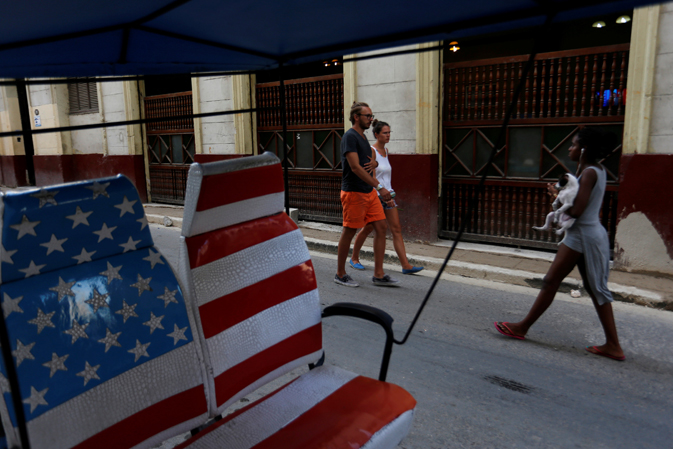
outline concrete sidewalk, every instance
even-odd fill
[[[468,243],[460,243],[445,270],[448,274],[538,288],[554,257],[554,253],[531,250],[521,250],[491,245]],[[610,281],[608,285],[616,300],[635,303],[646,306],[673,310],[673,279],[662,275],[634,273],[612,270],[610,274]],[[413,265],[426,267],[426,270],[438,271],[454,242],[446,240],[440,240],[436,242],[405,242],[408,259]],[[340,226],[309,222],[298,222],[310,250],[336,255],[341,230]],[[182,226],[183,207],[177,206],[154,204],[145,204],[145,210],[149,222],[178,227]],[[567,293],[577,289],[583,297],[587,295],[583,288],[579,273],[576,268],[564,281],[560,290]],[[372,237],[369,237],[361,253],[361,261],[369,268],[373,267]],[[392,246],[392,241],[388,240],[385,263],[400,265]],[[400,268],[398,277],[402,277]]]

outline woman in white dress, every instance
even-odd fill
[[[391,167],[388,156],[388,151],[385,145],[389,142],[391,133],[389,124],[375,119],[372,124],[373,133],[376,141],[372,147],[372,160],[376,160],[378,164],[376,167],[374,176],[378,183],[392,193],[394,192],[391,185]],[[407,259],[404,241],[402,235],[397,206],[394,198],[387,202],[380,199],[387,219],[388,227],[392,232],[394,248],[402,266],[402,270],[403,274],[413,274],[423,270],[423,267],[416,267],[411,265]],[[358,234],[355,239],[352,257],[350,261],[351,267],[361,270],[365,269],[359,260],[359,256],[360,250],[366,239],[373,229],[372,225],[368,223]]]

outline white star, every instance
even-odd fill
[[[64,333],[71,336],[72,338],[71,344],[73,344],[80,338],[89,338],[85,331],[87,327],[88,327],[90,323],[86,323],[81,325],[76,321],[72,321],[73,327],[63,332]]]
[[[150,320],[147,321],[142,324],[150,327],[150,334],[152,334],[157,328],[161,329],[165,329],[164,328],[161,323],[161,321],[164,317],[166,315],[157,317],[151,311],[151,316]]]
[[[133,206],[137,201],[138,200],[129,201],[125,195],[121,204],[115,205],[113,206],[116,208],[120,209],[121,213],[120,212],[120,217],[121,217],[127,212],[131,214],[135,214],[134,209],[133,211]]]
[[[140,340],[136,340],[136,347],[133,349],[126,351],[135,355],[135,360],[133,361],[137,362],[140,357],[143,356],[150,357],[148,353],[147,354],[147,349],[151,343],[148,343],[142,344],[138,341]]]
[[[152,279],[152,277],[147,278],[143,279],[140,274],[137,274],[137,282],[129,286],[138,288],[139,297],[141,295],[143,291],[152,291],[151,287],[149,285]]]
[[[38,405],[43,405],[47,406],[48,404],[44,398],[45,395],[50,388],[46,388],[39,392],[31,385],[31,396],[22,402],[30,405],[30,412],[32,413]]]
[[[108,285],[110,284],[113,279],[123,280],[123,278],[119,275],[119,271],[122,267],[122,265],[121,265],[117,267],[113,267],[108,261],[107,263],[107,270],[99,273],[101,275],[103,275],[107,277],[108,281]]]
[[[148,224],[147,218],[143,213],[143,215],[140,219],[136,220],[137,222],[141,223],[141,230],[144,230],[145,227],[149,225]]]
[[[32,259],[28,267],[23,269],[21,269],[17,270],[23,272],[26,274],[26,278],[30,277],[34,275],[40,274],[40,270],[46,266],[46,264],[40,265],[36,265]]]
[[[177,324],[174,323],[174,331],[166,336],[170,337],[174,339],[174,345],[176,345],[179,340],[188,340],[185,334],[187,327],[182,328],[182,329],[178,328]]]
[[[97,312],[98,309],[104,307],[109,307],[108,303],[107,303],[106,299],[110,294],[106,293],[102,295],[98,292],[96,288],[93,288],[93,297],[85,302],[89,304],[94,308],[94,312]]]
[[[100,184],[99,183],[94,181],[94,183],[90,186],[86,186],[84,187],[93,191],[93,197],[94,201],[99,195],[102,195],[108,198],[109,198],[109,194],[107,193],[106,188],[110,185],[109,181],[108,183]]]
[[[37,333],[40,334],[42,330],[46,327],[50,327],[55,328],[55,325],[51,321],[51,319],[55,313],[55,311],[46,314],[39,308],[37,308],[37,314],[36,318],[28,321],[28,323],[33,324],[37,326]]]
[[[95,250],[90,252],[87,252],[83,247],[80,255],[74,256],[72,258],[78,261],[78,265],[82,263],[89,262],[93,261],[92,260],[91,256],[96,252]]]
[[[48,191],[43,189],[38,192],[29,196],[39,199],[39,208],[41,208],[48,203],[54,205],[58,205],[54,198],[60,191]]]
[[[177,294],[177,290],[178,289],[170,291],[167,287],[163,287],[165,288],[164,294],[156,297],[159,299],[161,299],[165,302],[165,307],[167,307],[169,303],[178,303],[178,302],[175,298],[176,292]]]
[[[58,293],[58,300],[60,301],[63,297],[68,296],[75,296],[74,292],[71,290],[72,286],[77,282],[73,281],[68,283],[64,282],[59,275],[59,282],[58,286],[52,287],[48,289]]]
[[[117,228],[117,226],[111,227],[113,228],[108,228],[106,224],[104,222],[101,230],[97,231],[93,231],[93,233],[98,235],[99,237],[98,243],[107,238],[111,239],[109,240],[114,240],[112,236],[112,232]]]
[[[12,351],[12,355],[16,357],[17,361],[17,368],[21,364],[23,360],[28,359],[33,360],[35,359],[31,352],[30,352],[35,344],[35,342],[29,344],[24,346],[21,341],[17,339],[17,350]]]
[[[100,378],[97,374],[97,370],[100,368],[100,364],[92,367],[86,360],[85,363],[85,369],[75,375],[84,378],[84,386],[86,386],[89,380],[95,379],[100,380]]]
[[[11,393],[11,389],[10,384],[7,378],[1,373],[0,374],[0,391],[3,393]]]
[[[77,225],[82,224],[89,226],[88,218],[94,211],[83,212],[78,205],[76,208],[76,213],[73,215],[66,216],[67,219],[73,220],[73,224],[72,229],[74,229]]]
[[[2,308],[6,319],[12,312],[23,313],[23,311],[18,304],[23,299],[23,295],[14,299],[13,299],[5,292],[3,296]]]
[[[42,243],[39,245],[47,248],[47,255],[51,254],[53,251],[57,251],[64,252],[64,250],[62,246],[64,242],[68,240],[67,238],[61,239],[57,239],[53,233],[49,242]]]
[[[7,251],[2,244],[0,253],[1,257],[1,261],[7,263],[12,264],[14,263],[11,257],[19,250],[13,250]]]
[[[68,371],[64,364],[65,360],[69,357],[69,354],[63,355],[65,356],[59,357],[54,351],[52,354],[52,358],[50,362],[43,363],[42,365],[50,369],[50,378],[59,370]]]
[[[34,229],[37,225],[41,223],[40,221],[30,222],[26,215],[23,215],[21,223],[13,225],[10,225],[10,227],[18,231],[18,235],[17,240],[21,239],[24,235],[29,234],[35,236],[37,235]]]
[[[105,345],[105,352],[109,352],[107,351],[113,346],[121,347],[121,344],[117,342],[117,340],[121,334],[123,332],[119,332],[115,334],[111,333],[112,332],[108,329],[110,328],[106,328],[106,337],[102,339],[98,340],[98,342],[106,344]]]
[[[139,317],[135,312],[134,308],[136,308],[138,304],[130,305],[128,305],[123,299],[123,308],[114,313],[119,314],[123,316],[123,322],[126,323],[127,319],[131,317]]]
[[[159,252],[153,252],[152,249],[149,249],[149,255],[141,260],[145,260],[151,262],[151,269],[153,269],[157,263],[161,264],[165,264],[163,261]]]
[[[124,250],[123,253],[136,250],[136,245],[142,240],[133,240],[132,237],[129,237],[128,241],[125,243],[118,245],[125,249]]]

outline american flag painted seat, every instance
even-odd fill
[[[25,416],[30,446],[34,449],[148,447],[198,426],[209,418],[204,367],[191,310],[186,304],[179,284],[168,263],[154,246],[141,201],[135,188],[126,177],[117,177],[4,194],[0,198],[2,238],[0,273],[0,293],[12,358],[18,375],[21,405]],[[10,448],[21,444],[6,366],[2,364],[0,412]]]
[[[320,304],[313,265],[301,231],[283,211],[284,189],[280,162],[276,156],[266,153],[259,156],[191,166],[188,178],[178,271],[197,324],[208,374],[211,413],[218,414],[247,394],[299,366],[317,363],[323,357]],[[416,402],[410,394],[396,385],[360,376],[333,366],[319,366],[245,408],[237,411],[182,444],[180,448],[230,448],[239,449],[328,447],[333,448],[391,448],[396,446],[409,431]]]

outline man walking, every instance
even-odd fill
[[[369,173],[377,164],[372,158],[372,150],[364,134],[365,130],[369,128],[374,117],[367,103],[357,102],[352,105],[349,119],[353,126],[342,136],[341,149],[341,157],[343,169],[341,200],[343,208],[343,228],[338,247],[338,266],[334,281],[343,286],[356,287],[360,285],[345,272],[346,261],[352,240],[358,228],[362,228],[368,223],[372,223],[375,231],[374,245],[375,267],[372,280],[375,285],[391,286],[400,282],[383,272],[383,261],[385,249],[386,219],[381,202],[374,188],[379,192],[383,201],[391,201],[390,192],[378,183]]]

